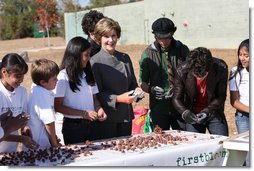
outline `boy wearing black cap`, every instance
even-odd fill
[[[154,126],[158,125],[160,127],[164,130],[175,129],[181,130],[185,130],[185,123],[177,112],[174,108],[171,102],[171,98],[173,94],[172,90],[174,83],[174,71],[177,66],[185,60],[189,52],[189,48],[178,40],[173,39],[173,35],[177,28],[171,20],[167,18],[158,18],[152,25],[152,32],[155,37],[155,41],[146,48],[142,53],[141,58],[139,62],[140,66],[140,77],[141,87],[145,92],[149,93],[149,103],[153,125]]]

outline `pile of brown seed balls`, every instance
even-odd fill
[[[5,153],[1,154],[0,159],[0,165],[7,166],[36,166],[39,162],[41,166],[42,165],[44,164],[53,166],[59,164],[63,165],[69,160],[73,160],[83,154],[84,156],[91,155],[92,155],[92,153],[84,148],[77,146],[64,146],[66,147],[53,148],[49,148],[34,150],[29,149],[28,151],[24,151],[11,153]]]
[[[125,139],[115,140],[107,141],[102,143],[103,146],[109,146],[111,150],[115,150],[124,153],[128,151],[141,151],[145,149],[153,148],[157,148],[162,146],[163,145],[168,145],[166,144],[172,145],[176,145],[181,142],[186,141],[189,139],[178,136],[173,136],[172,134],[168,133],[163,133],[159,134],[154,133],[144,136],[136,136]]]

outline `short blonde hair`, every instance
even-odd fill
[[[94,33],[95,40],[99,45],[101,42],[101,38],[106,34],[113,30],[115,30],[118,38],[120,38],[121,34],[121,28],[118,22],[117,22],[110,18],[106,17],[107,18],[104,18],[100,20],[99,21],[95,26]]]
[[[59,68],[57,64],[53,61],[43,58],[42,59],[38,59],[33,62],[31,66],[31,77],[34,83],[38,85],[40,85],[40,81],[43,80],[47,82],[52,77],[58,74],[59,72]]]

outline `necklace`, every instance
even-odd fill
[[[199,82],[200,88],[200,90],[198,85],[197,88],[198,90],[199,88],[199,91],[202,95],[204,93],[204,89],[205,87],[208,74],[208,72],[206,72],[206,73],[203,77],[199,77],[193,72],[194,77],[196,78],[197,82]]]
[[[201,79],[200,88],[200,93],[203,94],[204,92],[204,88],[206,84],[207,76],[202,80]]]

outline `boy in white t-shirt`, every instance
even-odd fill
[[[40,146],[40,148],[57,147],[61,146],[55,132],[55,121],[54,98],[54,94],[51,90],[55,88],[57,81],[57,74],[59,73],[59,69],[58,65],[54,62],[50,60],[44,59],[38,59],[33,62],[31,68],[31,77],[34,83],[32,86],[28,102],[28,113],[32,116],[28,124],[32,130],[33,138]]]

